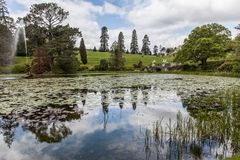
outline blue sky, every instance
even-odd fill
[[[239,0],[203,0],[199,1],[187,0],[7,0],[7,2],[11,16],[15,18],[25,16],[29,10],[30,6],[35,3],[50,2],[57,2],[61,7],[70,12],[69,16],[65,23],[68,23],[73,26],[78,28],[82,31],[88,48],[99,47],[99,41],[100,31],[102,26],[107,26],[109,30],[110,40],[109,45],[116,40],[120,31],[124,32],[126,47],[129,48],[130,41],[131,39],[131,33],[133,29],[137,29],[139,47],[142,45],[142,38],[146,33],[150,38],[152,49],[154,45],[160,45],[168,47],[174,47],[180,45],[194,27],[208,23],[215,22],[220,23],[227,27],[232,31],[233,35],[236,35],[236,31],[233,27],[240,23],[239,17],[240,13],[239,7]]]

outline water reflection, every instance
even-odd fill
[[[86,89],[80,89],[72,91],[76,101],[73,105],[60,104],[62,105],[50,104],[48,105],[21,111],[13,111],[9,114],[1,116],[0,123],[0,137],[3,137],[3,142],[0,138],[0,149],[6,153],[15,152],[23,155],[28,159],[37,158],[37,156],[42,154],[47,155],[49,159],[114,159],[121,157],[121,159],[143,159],[150,160],[155,159],[159,160],[164,159],[220,159],[240,152],[240,93],[238,89],[211,93],[204,90],[197,95],[186,97],[176,90],[163,91],[159,87],[153,86],[134,86],[130,88],[121,87],[103,90],[99,92]],[[21,148],[16,147],[27,142],[34,146],[30,153],[26,152],[29,148],[25,146]],[[7,159],[6,155],[0,153],[0,158]],[[23,140],[24,135],[30,137],[27,140]],[[9,149],[4,147],[4,142]]]

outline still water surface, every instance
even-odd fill
[[[233,78],[190,76],[143,74],[135,74],[131,75],[85,77],[37,79],[0,80],[0,160],[79,160],[104,160],[108,159],[125,160],[157,160],[168,159],[172,160],[179,159],[222,159],[240,152],[240,80]]]

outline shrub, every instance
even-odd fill
[[[196,64],[184,63],[186,64],[184,64],[181,66],[182,70],[187,71],[196,71],[198,69],[198,65]]]
[[[103,71],[107,71],[109,68],[109,62],[105,59],[101,59],[100,62],[101,63],[97,66],[95,66],[97,70]]]
[[[233,72],[238,73],[240,73],[240,63],[235,63],[233,66]]]
[[[219,71],[224,72],[231,72],[233,69],[233,63],[231,62],[226,62],[224,63],[216,69]]]
[[[80,66],[78,69],[78,71],[86,71],[90,69],[86,66]]]
[[[209,70],[213,70],[211,71],[216,70],[217,70],[217,68],[221,66],[223,64],[224,64],[225,61],[224,60],[221,60],[217,61],[208,61],[207,64],[207,68],[205,69]]]
[[[80,63],[74,55],[70,56],[66,56],[63,55],[59,56],[58,56],[55,61],[54,66],[53,72],[61,74],[63,73],[64,74],[72,74],[76,73],[79,69],[80,65]]]

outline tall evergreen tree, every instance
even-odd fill
[[[100,46],[99,51],[104,52],[108,51],[109,50],[108,45],[109,35],[108,34],[108,30],[106,26],[104,26],[103,28],[102,26],[101,33],[102,31],[100,38]]]
[[[156,44],[153,49],[153,51],[154,55],[158,55],[158,46]]]
[[[139,52],[138,41],[137,37],[137,33],[135,29],[134,29],[132,33],[132,40],[130,46],[130,52],[133,54],[138,54]]]
[[[9,15],[9,13],[6,2],[5,0],[0,0],[0,24],[2,24],[8,27],[8,30],[9,28],[12,32],[14,28],[14,22],[13,17],[12,19]]]
[[[83,64],[87,64],[87,54],[85,45],[84,40],[82,37],[80,44],[80,54],[81,60]]]
[[[145,35],[142,41],[143,42],[142,51],[141,49],[142,54],[149,55],[151,54],[150,47],[149,49],[150,43],[148,35]]]
[[[124,38],[124,36],[122,32],[120,32],[118,38],[118,43],[119,51],[121,52],[125,52]]]

